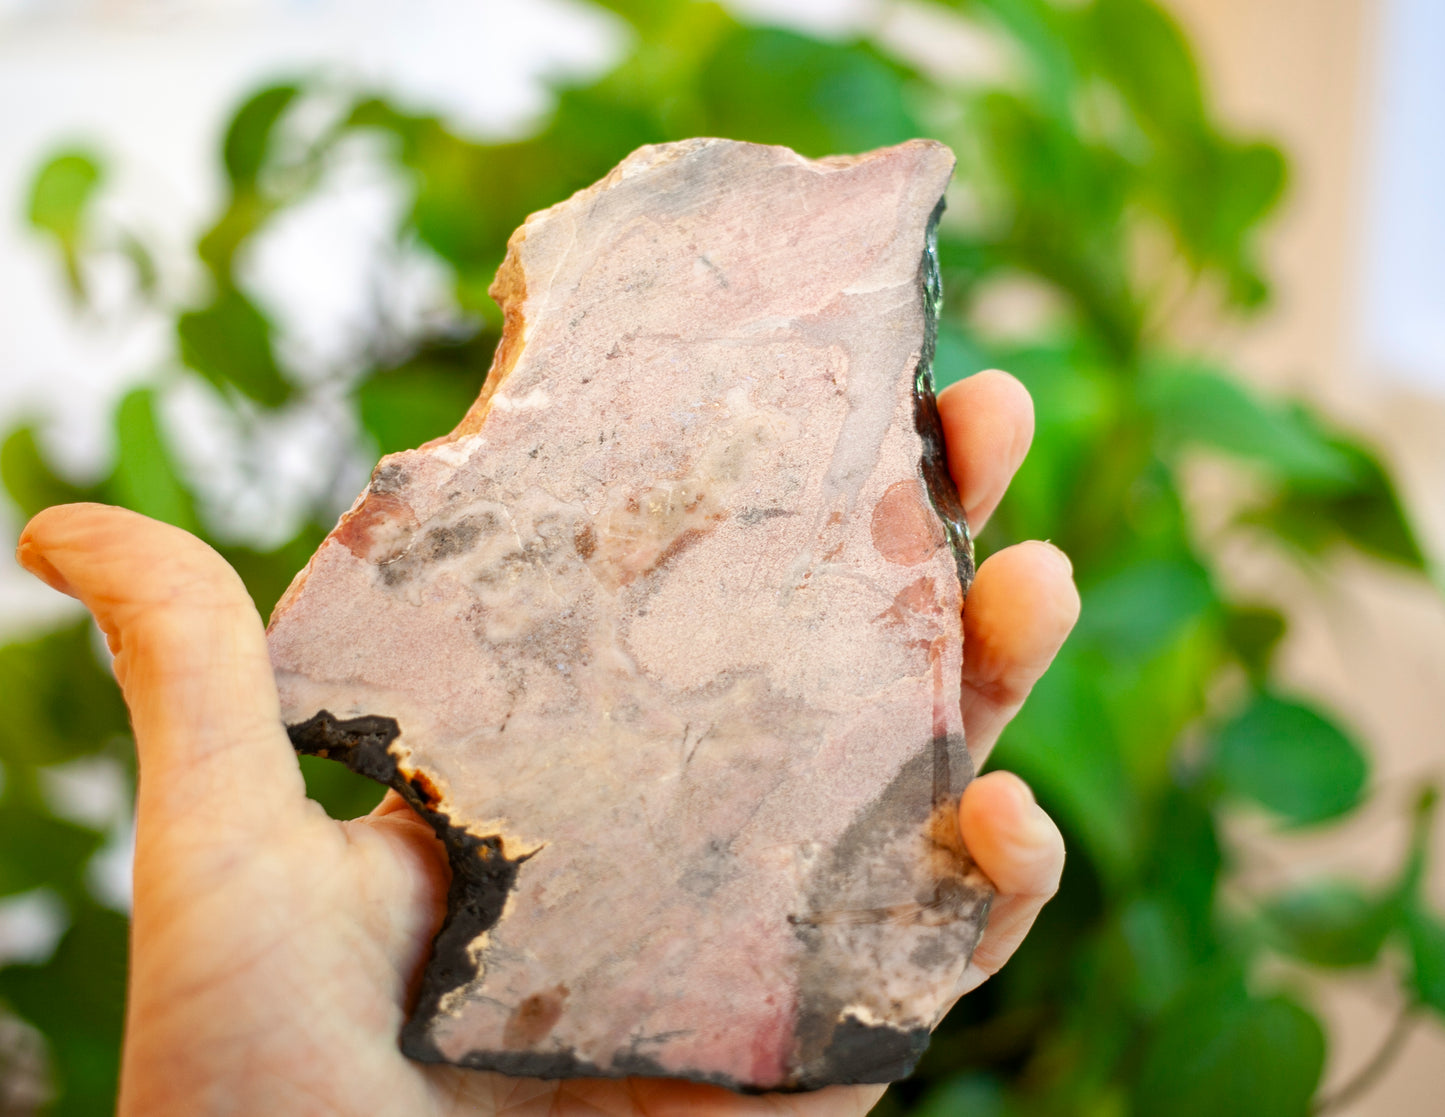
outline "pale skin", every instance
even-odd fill
[[[434,834],[393,791],[366,817],[337,823],[309,799],[282,723],[260,618],[235,572],[207,545],[179,530],[121,509],[71,504],[37,514],[22,534],[17,558],[33,574],[87,606],[106,635],[134,727],[140,767],[130,974],[119,1108],[122,1117],[207,1117],[217,1115],[577,1115],[862,1115],[879,1099],[883,1086],[835,1087],[809,1094],[740,1096],[719,1087],[658,1079],[541,1081],[412,1063],[396,1047],[405,1007],[443,913],[449,869]],[[970,749],[980,765],[1078,617],[1078,600],[1067,559],[1048,543],[1031,542],[1004,549],[981,565],[965,610],[964,719]],[[965,992],[983,982],[1007,961],[1058,884],[1064,860],[1063,839],[1020,779],[993,771],[972,782],[961,799],[960,825],[967,848],[998,890],[986,934],[967,969]],[[951,469],[975,531],[986,522],[1023,458],[1033,434],[1032,404],[1020,383],[1003,373],[982,373],[939,396]]]

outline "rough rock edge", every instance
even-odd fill
[[[352,770],[396,790],[420,817],[430,824],[446,850],[451,871],[446,917],[433,942],[418,998],[401,1033],[402,1052],[422,1062],[446,1062],[421,1025],[434,1017],[444,995],[475,980],[478,971],[468,956],[468,945],[499,921],[521,864],[531,855],[508,859],[500,835],[478,836],[452,823],[450,815],[437,809],[439,796],[423,772],[404,773],[389,746],[402,734],[396,719],[372,714],[342,721],[323,709],[305,722],[285,727],[297,753],[340,761]]]
[[[371,715],[340,721],[324,709],[305,722],[286,727],[297,752],[341,761],[354,771],[393,788],[432,827],[446,849],[452,873],[445,920],[434,941],[419,997],[400,1033],[402,1053],[423,1063],[450,1063],[479,1070],[552,1079],[575,1078],[672,1077],[717,1084],[742,1093],[805,1092],[833,1085],[895,1082],[911,1073],[929,1044],[930,1030],[864,1022],[845,1012],[815,1070],[801,1073],[793,1083],[762,1089],[722,1075],[671,1071],[642,1053],[620,1054],[607,1069],[568,1053],[474,1051],[457,1061],[445,1058],[425,1030],[444,996],[476,979],[477,971],[468,954],[469,945],[498,922],[525,858],[507,859],[500,836],[476,836],[437,809],[438,796],[423,773],[404,774],[388,747],[402,733],[394,718]],[[924,311],[924,344],[914,374],[915,426],[923,444],[919,467],[931,505],[943,525],[965,597],[975,573],[973,544],[961,502],[949,468],[934,387],[933,365],[942,295],[936,233],[946,202],[941,196],[928,221],[919,278]],[[504,307],[505,331],[481,394],[455,431],[426,445],[450,441],[481,428],[493,395],[512,368],[525,345],[525,280],[516,248],[525,237],[526,225],[514,233],[507,257],[490,291]]]
[[[975,571],[973,543],[961,501],[947,461],[944,434],[936,400],[933,370],[939,318],[942,305],[942,283],[937,244],[937,231],[947,200],[941,196],[927,224],[920,279],[925,317],[924,343],[914,380],[915,426],[923,444],[920,469],[932,507],[943,525],[949,546],[955,558],[962,592],[965,597],[970,589]]]
[[[468,956],[468,944],[498,922],[524,858],[506,859],[499,837],[479,837],[451,823],[449,815],[437,810],[435,792],[421,772],[406,776],[388,748],[401,732],[394,718],[369,715],[341,721],[324,709],[305,722],[286,727],[296,752],[342,762],[355,772],[391,787],[433,828],[446,849],[452,873],[445,920],[434,941],[418,1000],[401,1032],[402,1053],[420,1062],[452,1064],[478,1070],[551,1079],[577,1078],[674,1077],[720,1085],[742,1093],[803,1092],[841,1084],[887,1083],[908,1076],[927,1047],[930,1033],[926,1028],[902,1029],[886,1024],[870,1024],[845,1011],[818,1063],[789,1083],[763,1088],[708,1072],[684,1073],[664,1067],[648,1055],[622,1052],[607,1069],[568,1053],[477,1051],[450,1061],[436,1047],[426,1029],[444,995],[476,979],[476,968]]]

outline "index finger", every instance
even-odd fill
[[[1017,379],[1005,372],[989,369],[946,387],[937,398],[949,466],[971,531],[977,535],[996,507],[1028,451],[1034,432],[1034,412],[1030,394]]]

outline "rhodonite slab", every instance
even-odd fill
[[[971,768],[960,725],[961,605],[972,570],[967,533],[945,465],[929,370],[938,282],[930,238],[954,159],[944,146],[922,140],[858,156],[809,161],[783,148],[700,139],[639,149],[598,184],[531,218],[514,236],[492,292],[505,310],[505,334],[480,399],[450,436],[387,458],[275,610],[269,639],[285,717],[298,750],[333,757],[396,788],[446,842],[453,873],[448,912],[401,1043],[413,1058],[544,1077],[659,1073],[763,1091],[893,1079],[907,1073],[958,989],[987,912],[989,889],[961,848],[956,805]]]

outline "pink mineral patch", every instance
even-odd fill
[[[506,331],[482,396],[453,433],[389,458],[277,607],[269,638],[284,713],[297,749],[337,759],[396,788],[446,842],[455,878],[447,915],[400,1043],[413,1058],[533,1076],[668,1074],[758,1091],[893,1079],[907,1073],[959,988],[991,895],[958,836],[957,797],[972,774],[959,712],[963,597],[972,569],[967,535],[945,463],[928,373],[934,275],[929,236],[954,160],[940,144],[918,141],[863,155],[810,162],[783,148],[695,140],[639,149],[600,183],[531,218],[515,236],[493,292],[505,310]]]
[[[889,487],[875,506],[871,520],[871,534],[874,545],[887,561],[906,566],[916,565],[923,562],[945,545],[946,540],[937,516],[928,502],[921,480],[911,479],[898,482]]]

